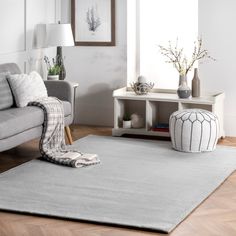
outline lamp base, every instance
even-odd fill
[[[57,48],[56,63],[58,66],[59,64],[61,71],[60,69],[59,80],[65,80],[66,76],[66,70],[64,64],[64,62],[62,54],[62,47],[58,46]]]

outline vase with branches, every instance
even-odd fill
[[[207,50],[202,48],[203,46],[203,42],[202,38],[198,38],[194,43],[194,47],[193,51],[192,56],[188,58],[184,52],[184,49],[178,45],[178,38],[176,41],[174,45],[173,45],[171,41],[168,42],[168,46],[167,47],[161,46],[163,45],[158,45],[159,47],[160,53],[167,59],[166,62],[172,64],[174,67],[179,73],[179,85],[183,87],[183,83],[186,83],[185,88],[187,85],[187,75],[189,71],[191,71],[196,63],[204,59],[210,59],[215,61],[215,59],[209,55],[208,51]],[[188,96],[191,96],[190,95],[188,91]]]

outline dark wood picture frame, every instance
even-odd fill
[[[111,2],[111,24],[111,40],[109,41],[76,41],[77,36],[76,33],[76,2],[79,1],[85,1],[86,3],[86,0],[71,0],[71,21],[72,29],[76,46],[114,46],[116,45],[115,32],[115,0],[110,0]]]

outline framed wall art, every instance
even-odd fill
[[[71,12],[72,20],[72,28],[74,36],[75,45],[80,46],[115,46],[115,0],[72,0]]]

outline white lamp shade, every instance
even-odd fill
[[[49,24],[47,28],[47,45],[50,46],[74,46],[74,41],[71,26],[70,24]]]
[[[33,40],[33,49],[38,49],[47,47],[46,46],[46,24],[37,24],[35,27],[34,31]]]

